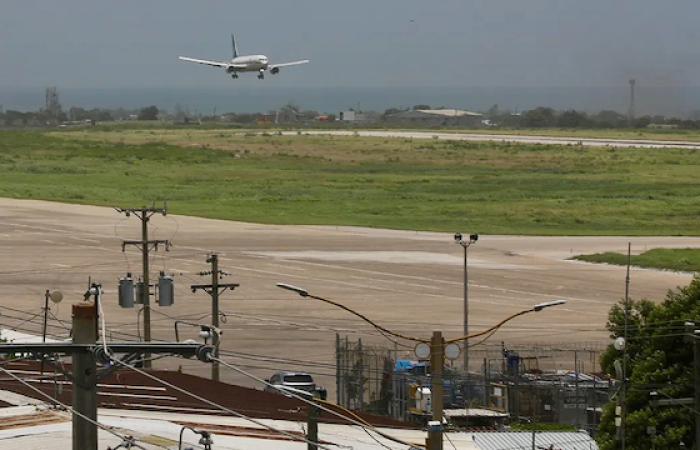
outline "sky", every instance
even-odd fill
[[[266,54],[273,63],[310,58],[308,65],[284,69],[271,82],[279,86],[499,86],[518,87],[581,86],[616,86],[635,78],[646,86],[697,86],[700,75],[700,30],[697,26],[700,4],[697,0],[652,1],[648,0],[357,0],[349,1],[319,0],[125,0],[106,2],[90,0],[7,0],[0,3],[0,87],[41,87],[46,86],[104,88],[143,87],[223,87],[233,82],[221,69],[178,61],[179,55],[208,59],[230,59],[230,34],[235,32],[241,54]],[[242,74],[237,84],[260,84],[254,74]]]

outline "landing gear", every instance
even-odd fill
[[[263,80],[264,78],[264,71],[262,68],[259,72],[258,77],[258,79]]]
[[[233,79],[238,79],[238,75],[236,73],[232,73],[231,76]]]

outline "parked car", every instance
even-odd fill
[[[264,390],[268,392],[283,393],[285,388],[291,388],[297,390],[308,392],[315,395],[319,394],[321,398],[325,398],[326,390],[317,386],[314,381],[312,376],[308,372],[290,371],[278,371],[266,382],[276,387],[266,385]]]

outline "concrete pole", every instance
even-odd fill
[[[307,404],[307,440],[309,441],[307,445],[307,450],[318,450],[318,426],[319,408],[314,404]]]
[[[438,422],[439,426],[437,429],[430,429],[428,433],[428,450],[443,450],[443,437],[442,424],[444,403],[443,370],[445,360],[444,349],[445,345],[444,340],[440,331],[434,331],[431,341],[431,350],[430,354],[431,360],[430,368],[431,380],[432,421]]]
[[[73,373],[73,379],[72,406],[75,411],[94,421],[94,424],[74,413],[72,422],[73,450],[97,450],[97,406],[96,387],[97,383],[96,362],[92,353],[74,353],[72,357]],[[73,326],[73,344],[95,344],[96,340],[95,327],[95,305],[90,303],[73,304],[72,310]]]
[[[148,211],[145,207],[142,211],[142,248],[143,270],[142,276],[144,285],[142,293],[144,328],[144,339],[147,343],[151,341],[151,332],[150,299],[149,261],[148,227],[149,217],[147,216]],[[152,367],[150,359],[150,353],[144,353],[144,368],[149,369]]]
[[[219,286],[218,282],[219,278],[218,259],[218,255],[214,252],[211,256],[212,272],[212,325],[217,328],[214,330],[219,330]],[[218,361],[214,360],[211,367],[211,376],[213,381],[220,381],[220,369]],[[214,347],[214,355],[217,360],[219,357],[219,334],[212,329],[212,343]]]

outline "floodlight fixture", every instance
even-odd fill
[[[534,311],[540,311],[545,308],[564,304],[566,303],[566,300],[556,300],[558,301],[545,302],[538,304],[533,307]]]
[[[305,297],[309,296],[309,295],[308,291],[302,288],[288,284],[284,283],[277,283],[276,286],[286,290],[292,291],[297,293],[303,297]]]

